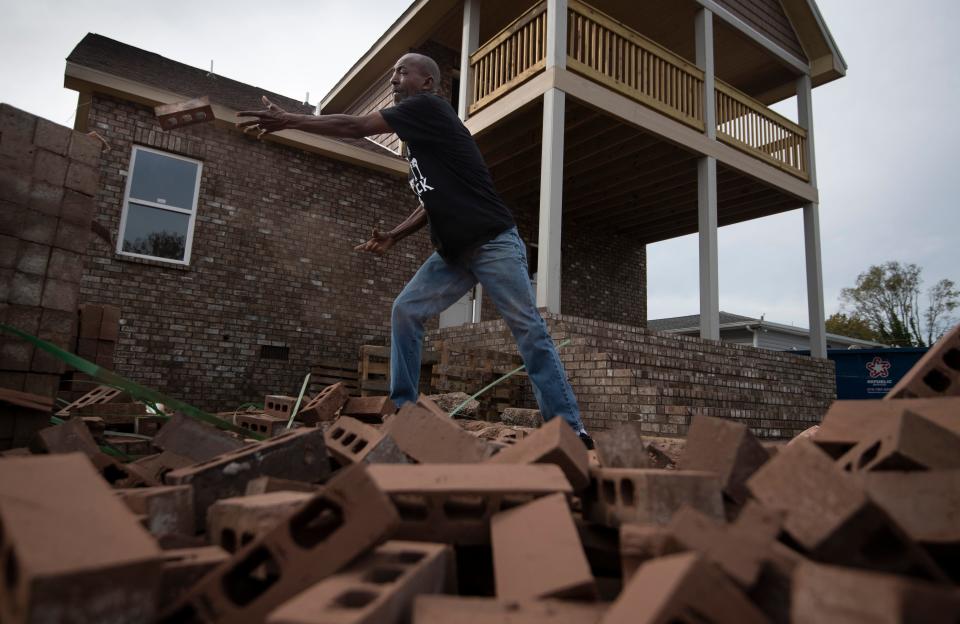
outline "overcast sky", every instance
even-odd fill
[[[960,211],[957,198],[960,80],[956,26],[960,21],[960,3],[955,0],[920,0],[910,3],[863,0],[817,0],[820,8],[849,67],[847,77],[814,90],[815,139],[819,188],[826,314],[837,311],[840,288],[853,285],[857,275],[870,265],[893,260],[921,265],[926,287],[945,277],[960,282]],[[63,88],[64,59],[87,32],[95,32],[187,64],[208,69],[212,60],[217,74],[289,96],[316,103],[409,5],[408,0],[225,2],[135,2],[111,0],[0,0],[0,100],[61,124],[72,125],[78,94]],[[802,212],[798,211],[719,229],[721,310],[807,327]],[[649,318],[698,313],[697,236],[689,236],[648,246]],[[795,120],[797,108],[791,100],[776,110]]]

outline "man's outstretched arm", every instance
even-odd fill
[[[397,242],[410,235],[420,229],[428,222],[426,211],[422,204],[401,223],[388,232],[380,232],[377,228],[373,229],[372,237],[367,241],[355,247],[356,251],[369,251],[381,255],[385,253]]]
[[[265,134],[287,129],[295,129],[325,136],[355,138],[392,133],[393,131],[379,112],[358,116],[341,114],[321,115],[312,115],[288,113],[263,96],[262,100],[266,108],[258,111],[242,111],[237,113],[237,117],[253,117],[255,119],[237,122],[236,126],[245,132],[252,131],[257,133],[257,139]]]

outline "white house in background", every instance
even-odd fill
[[[750,345],[755,347],[781,351],[810,350],[809,329],[728,313],[720,311],[720,341]],[[649,330],[666,333],[694,336],[700,336],[700,316],[695,314],[686,316],[649,320],[646,326]],[[828,349],[883,348],[887,346],[876,342],[827,333],[826,340]]]

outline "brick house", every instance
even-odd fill
[[[538,302],[546,309],[556,337],[570,336],[574,344],[563,354],[589,423],[598,428],[639,415],[653,431],[682,432],[692,411],[739,417],[772,436],[802,428],[785,414],[792,406],[814,421],[833,392],[829,362],[763,354],[693,339],[663,338],[646,331],[646,243],[698,231],[701,237],[701,337],[714,340],[719,316],[716,276],[716,227],[791,209],[804,209],[812,336],[821,342],[823,317],[810,89],[844,74],[845,65],[811,0],[701,0],[682,3],[550,0],[528,7],[471,0],[420,0],[414,2],[322,101],[321,112],[365,113],[389,104],[388,69],[399,55],[415,48],[439,60],[444,90],[473,133],[533,255]],[[388,341],[390,302],[431,249],[423,232],[381,259],[351,251],[376,226],[392,226],[413,210],[395,135],[345,142],[288,131],[259,142],[233,129],[234,111],[258,106],[262,91],[100,36],[88,35],[67,58],[65,85],[79,92],[76,130],[99,133],[110,147],[101,157],[95,236],[86,250],[79,302],[119,306],[122,326],[114,360],[117,371],[209,409],[222,409],[270,392],[293,391],[312,364],[327,357],[355,358],[359,346]],[[512,349],[495,313],[484,301],[471,316],[485,321],[431,334],[466,347]],[[167,132],[160,130],[152,106],[203,95],[211,97],[216,122]],[[785,379],[803,379],[789,399],[742,393],[737,379],[753,364],[778,389]],[[766,105],[797,94],[800,124],[781,118]],[[590,392],[607,377],[618,379],[624,395],[619,402]],[[644,348],[669,352],[675,372],[651,369]],[[266,94],[290,110],[312,113],[312,108],[276,94]],[[697,357],[709,363],[702,370],[689,364]],[[730,379],[713,391],[716,374]]]

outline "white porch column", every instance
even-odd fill
[[[544,93],[543,127],[539,221],[538,254],[536,293],[538,307],[547,307],[550,312],[560,313],[561,263],[561,237],[565,93],[555,88]]]
[[[536,286],[537,305],[555,313],[560,313],[561,265],[561,238],[565,96],[563,91],[554,88],[544,93],[542,140],[537,279]],[[547,0],[546,57],[546,67],[565,67],[566,51],[567,0]]]
[[[700,336],[705,339],[719,340],[719,309],[717,215],[717,163],[714,157],[702,157],[697,162],[698,192],[699,272],[700,296]],[[697,65],[704,71],[704,110],[705,132],[710,139],[716,139],[716,130],[713,19],[712,11],[701,9],[697,15],[695,24]]]
[[[463,20],[460,67],[460,78],[458,98],[458,114],[461,120],[466,121],[468,115],[469,99],[472,94],[473,77],[470,65],[470,56],[479,46],[479,34],[480,0],[463,0]]]
[[[827,358],[823,285],[819,215],[819,203],[807,203],[803,208],[806,272],[811,356],[822,358]],[[809,75],[804,75],[797,80],[797,92],[799,125],[807,131],[806,153],[805,155],[811,184],[816,187],[816,175],[812,102],[812,87]]]

